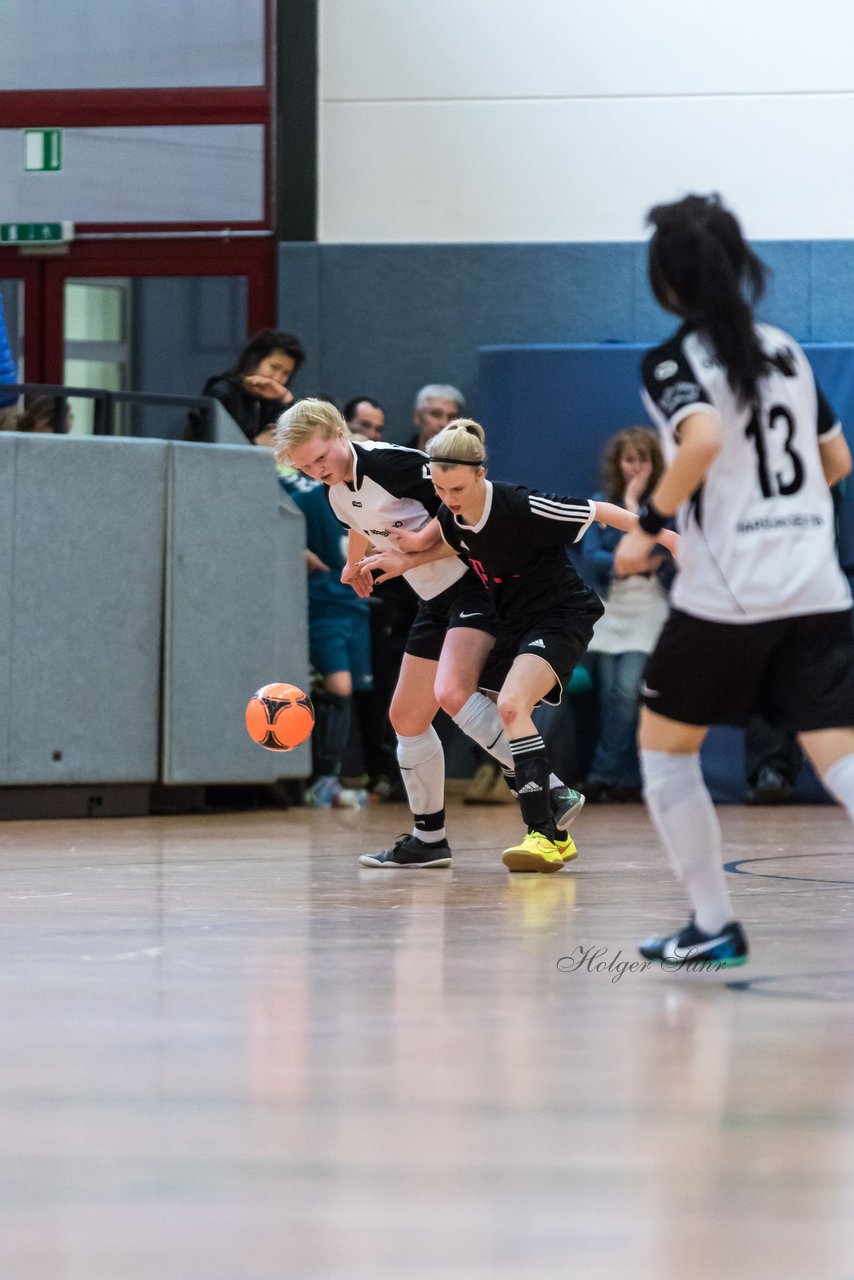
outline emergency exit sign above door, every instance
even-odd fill
[[[24,129],[24,172],[57,172],[62,170],[63,140],[63,130],[59,128],[47,129]]]
[[[19,245],[24,246],[36,244],[61,244],[70,242],[74,237],[74,223],[66,221],[50,223],[0,223],[0,244]]]

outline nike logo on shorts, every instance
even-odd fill
[[[485,615],[479,612],[460,612],[458,616],[461,619],[477,617],[481,617]]]
[[[659,691],[650,688],[645,681],[642,681],[640,687],[640,692],[642,696],[649,697],[655,697],[660,696]]]

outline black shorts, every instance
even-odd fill
[[[468,569],[464,576],[438,595],[428,600],[420,600],[415,618],[410,629],[404,652],[414,656],[438,662],[448,630],[465,627],[483,631],[494,637],[498,632],[498,622],[492,602],[487,590],[473,570]]]
[[[577,664],[586,651],[592,637],[595,623],[602,614],[601,607],[593,610],[556,611],[540,621],[500,631],[495,646],[488,657],[478,687],[487,692],[499,692],[516,658],[522,654],[529,654],[543,659],[551,667],[556,683],[542,701],[550,705],[560,705],[564,687]]]
[[[699,726],[718,724],[742,726],[757,712],[772,726],[789,731],[809,731],[854,726],[854,634],[851,611],[802,616],[757,623],[739,624],[712,622],[673,609],[646,667],[641,688],[641,701],[651,710],[677,722]]]

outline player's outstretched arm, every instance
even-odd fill
[[[679,445],[677,455],[660,480],[651,498],[649,506],[662,516],[669,518],[693,495],[704,480],[721,448],[721,423],[716,413],[700,411],[688,415],[679,425]],[[616,573],[627,576],[638,571],[647,560],[654,538],[635,526],[622,538],[615,551],[614,567]],[[666,546],[663,529],[656,537]]]
[[[351,529],[348,535],[348,546],[346,563],[341,574],[341,582],[352,587],[356,594],[362,598],[368,597],[372,592],[373,582],[372,575],[362,567],[361,562],[369,545],[369,538],[363,534]]]
[[[442,540],[426,550],[409,554],[391,548],[364,558],[359,563],[359,567],[370,574],[373,571],[380,571],[380,575],[373,581],[382,583],[420,565],[434,562],[442,559],[455,557],[457,553]]]
[[[615,504],[594,500],[596,520],[629,534],[638,529],[638,516]],[[677,534],[671,530],[664,529],[653,538],[648,535],[643,535],[647,540],[647,554],[652,543],[657,542],[673,554],[677,555],[679,539]]]
[[[849,475],[852,469],[852,461],[850,449],[844,437],[841,432],[827,441],[819,440],[819,447],[822,466],[827,484],[831,487]]]
[[[438,520],[434,517],[418,530],[403,530],[391,535],[394,545],[403,552],[409,554],[427,550],[442,540],[440,528]]]

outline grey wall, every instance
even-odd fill
[[[594,244],[279,245],[279,324],[301,335],[310,354],[297,388],[327,391],[343,401],[357,394],[372,394],[388,407],[391,439],[401,441],[411,433],[411,396],[423,382],[446,381],[458,384],[477,410],[477,347],[498,343],[631,341],[651,343],[668,332],[673,322],[652,302],[645,276],[645,246],[631,243]],[[804,340],[850,340],[854,335],[854,241],[801,241],[760,243],[756,247],[775,274],[762,314]]]
[[[285,754],[267,752],[250,741],[242,718],[248,697],[262,684],[283,680],[307,689],[308,665],[303,518],[281,494],[269,452],[249,446],[204,446],[145,440],[0,433],[0,785],[57,783],[262,782],[309,773],[309,747]]]

